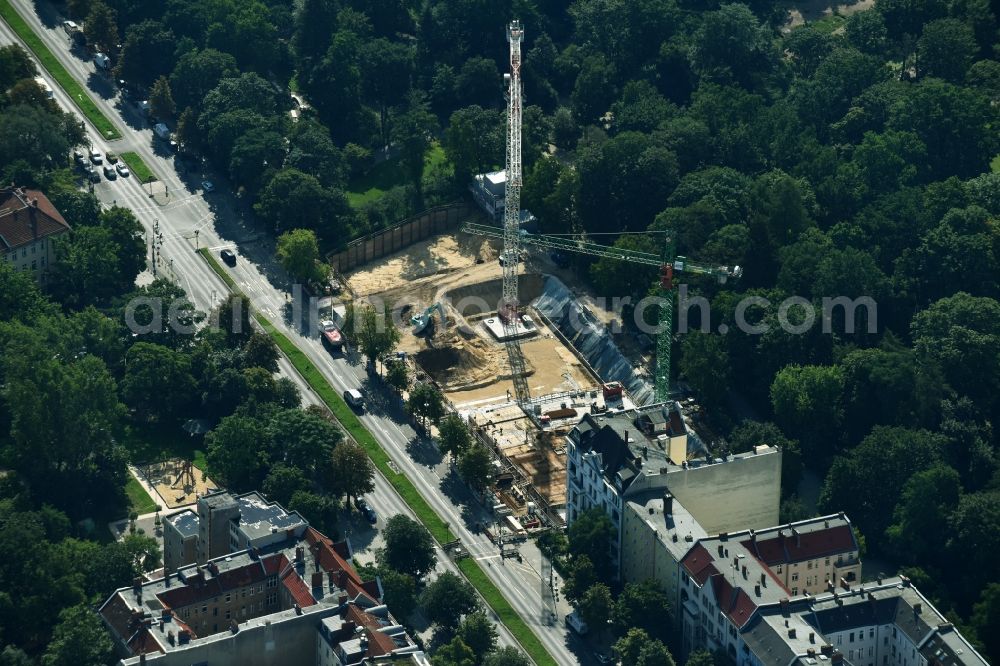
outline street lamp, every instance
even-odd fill
[[[199,247],[198,242],[199,244],[199,236],[200,230],[196,229],[194,233],[196,241],[196,251],[197,251]]]

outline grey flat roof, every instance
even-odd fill
[[[652,529],[674,559],[679,562],[695,543],[708,536],[701,526],[681,504],[676,498],[673,499],[671,515],[664,514],[664,491],[651,491],[627,501],[627,507],[638,516]],[[688,535],[692,536],[690,542],[686,539]]]
[[[269,502],[257,492],[250,492],[235,498],[241,513],[239,528],[251,539],[262,537],[272,532],[272,527],[280,531],[306,524],[305,520],[296,512],[288,512],[280,504]]]
[[[188,537],[197,536],[200,522],[198,515],[188,509],[164,518],[184,537]]]

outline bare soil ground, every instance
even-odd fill
[[[217,489],[216,485],[205,473],[191,465],[189,474],[184,473],[186,461],[176,458],[151,465],[142,470],[149,482],[156,490],[166,503],[166,508],[173,508],[194,503],[199,495]]]
[[[869,9],[874,6],[874,0],[860,0],[843,4],[838,4],[829,0],[805,0],[793,4],[789,11],[787,22],[783,27],[783,31],[786,32],[799,25],[820,19],[826,16],[837,14],[845,17],[857,12]]]

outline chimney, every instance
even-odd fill
[[[747,579],[748,577],[748,571],[746,566],[743,566],[742,569],[742,574],[744,579]]]
[[[815,642],[815,633],[810,631],[809,636],[809,641],[811,644]],[[809,652],[815,654],[815,650],[811,648],[810,647]]]
[[[916,615],[917,615],[921,614],[922,610],[922,605],[921,603],[917,603],[913,605],[913,610]]]
[[[833,652],[833,648],[832,644],[824,644],[821,648],[821,652],[823,655],[830,656]]]
[[[756,584],[754,587],[755,596],[760,597],[761,595],[761,588],[759,584]]]
[[[795,537],[796,541],[796,546],[797,548],[801,546],[801,536],[797,529],[793,528],[792,529],[792,533]]]
[[[766,587],[766,575],[763,571],[760,575],[760,584],[762,587]]]
[[[673,497],[671,493],[665,493],[663,500],[664,510],[664,514],[668,515],[672,515],[673,511]]]
[[[299,563],[303,561],[304,554],[303,549],[300,545],[295,548],[295,562]]]
[[[323,573],[318,571],[312,573],[311,578],[311,585],[313,589],[322,589],[323,585]]]
[[[791,627],[788,631],[788,636],[791,640],[796,638],[796,629]]]
[[[789,600],[786,596],[780,599],[779,603],[782,615],[787,617],[789,613]]]
[[[722,557],[724,556],[724,548],[721,542],[718,546],[718,554],[721,558]]]
[[[296,615],[302,615],[302,610],[298,603],[294,603],[293,606]]]
[[[141,652],[139,656],[139,666],[145,666],[146,662],[146,659],[145,652]]]
[[[807,656],[811,657],[815,657],[816,653],[815,649],[813,648],[808,648],[807,651]],[[810,633],[810,637],[812,637],[813,633]]]

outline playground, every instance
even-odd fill
[[[164,508],[169,509],[192,504],[196,501],[197,496],[217,489],[216,485],[204,472],[193,465],[191,461],[178,458],[173,458],[164,461],[142,466],[138,469],[164,502]]]

